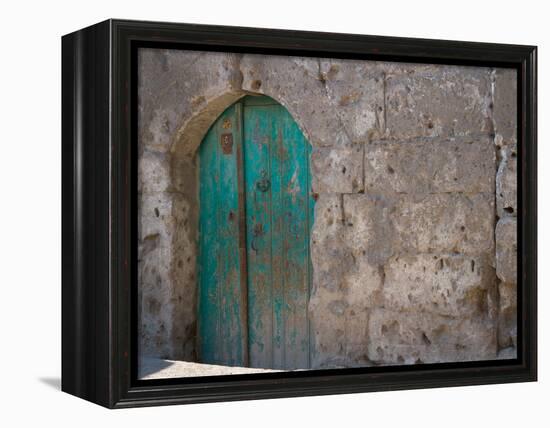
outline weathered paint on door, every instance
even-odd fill
[[[310,329],[307,311],[311,280],[309,238],[313,217],[314,200],[311,193],[309,162],[311,147],[286,109],[268,97],[248,96],[227,109],[210,128],[200,148],[200,231],[198,328],[200,361],[209,363],[283,369],[309,368]]]

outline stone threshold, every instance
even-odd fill
[[[259,373],[278,372],[281,370],[242,367],[208,364],[185,361],[170,360],[153,357],[142,357],[139,362],[139,368],[138,379],[143,380],[187,377],[227,375]]]

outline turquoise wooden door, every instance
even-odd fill
[[[227,109],[210,128],[200,148],[200,198],[198,340],[200,361],[207,363],[281,369],[309,368],[310,329],[307,311],[311,280],[309,239],[313,218],[314,200],[311,193],[309,162],[311,147],[286,109],[268,97],[247,96]]]

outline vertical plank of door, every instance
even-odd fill
[[[307,311],[310,283],[309,232],[312,216],[312,209],[309,196],[309,164],[310,146],[289,113],[282,106],[267,98],[254,97],[245,99],[244,122],[245,170],[249,299],[249,320],[250,362],[252,367],[267,367],[284,369],[309,368],[309,325]],[[270,187],[264,192],[259,190],[257,183],[266,178],[270,181]]]
[[[311,159],[312,147],[304,136],[307,154],[307,185],[308,217],[308,222],[307,226],[308,230],[308,234],[306,242],[307,251],[308,285],[308,301],[306,311],[307,311],[309,344],[308,357],[308,367],[311,368],[311,358],[313,354],[313,338],[314,336],[313,327],[311,323],[309,309],[309,299],[312,293],[313,267],[311,257],[311,233],[314,221],[314,210],[317,197],[314,193],[311,187],[312,180],[311,177]]]
[[[285,149],[283,140],[281,106],[275,105],[264,109],[268,111],[266,120],[271,121],[270,149],[272,200],[271,220],[273,231],[271,244],[272,248],[272,259],[273,321],[273,360],[274,368],[283,369],[288,368],[285,359],[287,329],[285,327],[286,322],[285,281],[284,272],[287,254],[285,218],[285,205],[284,194],[285,188],[284,177],[286,157],[283,153]]]
[[[239,250],[239,259],[240,267],[239,271],[240,297],[239,307],[240,309],[240,320],[241,332],[240,337],[242,357],[242,365],[248,367],[250,363],[249,358],[248,309],[248,288],[246,242],[246,204],[245,193],[244,170],[245,166],[244,161],[243,112],[243,105],[242,100],[235,104],[235,122],[234,127],[236,162],[237,170],[238,202],[238,230],[239,238],[238,242]]]
[[[309,325],[307,311],[309,296],[309,224],[309,170],[308,166],[309,158],[308,144],[298,126],[284,107],[278,106],[278,134],[275,147],[277,147],[275,158],[282,164],[280,193],[282,234],[283,239],[281,251],[283,264],[282,269],[282,281],[284,285],[282,298],[284,311],[285,367],[297,369],[309,367]]]
[[[218,137],[217,126],[213,125],[205,137],[199,149],[200,167],[199,166],[200,200],[199,237],[199,257],[198,268],[199,282],[198,305],[198,345],[199,361],[207,363],[214,363],[218,361],[219,327],[220,323],[218,277],[220,255],[219,242],[217,238],[218,222],[218,199],[216,195],[220,180],[217,144]]]
[[[219,207],[218,214],[219,218],[218,229],[220,237],[220,251],[222,269],[219,280],[219,287],[221,291],[220,308],[221,319],[220,326],[220,338],[222,353],[222,361],[230,365],[243,365],[242,345],[241,316],[240,308],[241,298],[239,247],[239,209],[237,160],[235,146],[235,141],[241,137],[235,135],[236,123],[235,106],[231,106],[218,120],[218,131],[220,135],[217,146],[220,161],[219,165],[220,177],[218,197],[219,201]],[[231,135],[233,140],[233,146],[229,152],[225,153],[220,144],[224,135]],[[232,128],[225,128],[229,122]]]
[[[205,136],[199,149],[200,164],[199,168],[200,198],[199,233],[199,257],[198,268],[199,284],[197,316],[198,340],[197,344],[200,362],[214,362],[216,358],[215,352],[218,338],[219,313],[215,310],[218,306],[218,294],[216,277],[218,257],[218,242],[215,238],[217,227],[217,200],[215,196],[215,190],[218,186],[219,176],[217,172],[218,160],[218,153],[216,149],[217,130],[214,126]]]
[[[262,180],[270,180],[270,143],[271,125],[266,111],[252,106],[248,106],[245,99],[243,115],[244,157],[244,175],[246,207],[246,236],[248,283],[248,324],[249,346],[249,361],[251,367],[273,368],[273,329],[272,285],[271,210],[271,188],[261,191],[258,187],[258,183]]]
[[[201,338],[200,357],[202,362],[232,365],[246,365],[242,342],[247,338],[243,335],[241,303],[241,264],[239,246],[239,226],[240,220],[237,157],[237,150],[235,144],[239,142],[241,129],[236,118],[236,107],[232,106],[222,114],[208,132],[200,149],[201,206],[200,211],[200,264],[199,329]],[[222,148],[223,139],[229,136],[232,142],[231,147]]]

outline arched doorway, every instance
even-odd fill
[[[295,121],[284,107],[268,96],[246,96],[228,108],[210,128],[199,149],[199,178],[200,182],[198,334],[199,361],[207,363],[279,369],[310,368],[310,328],[308,316],[308,305],[311,283],[311,268],[309,240],[315,202],[310,187],[311,181],[309,163],[311,148]]]

